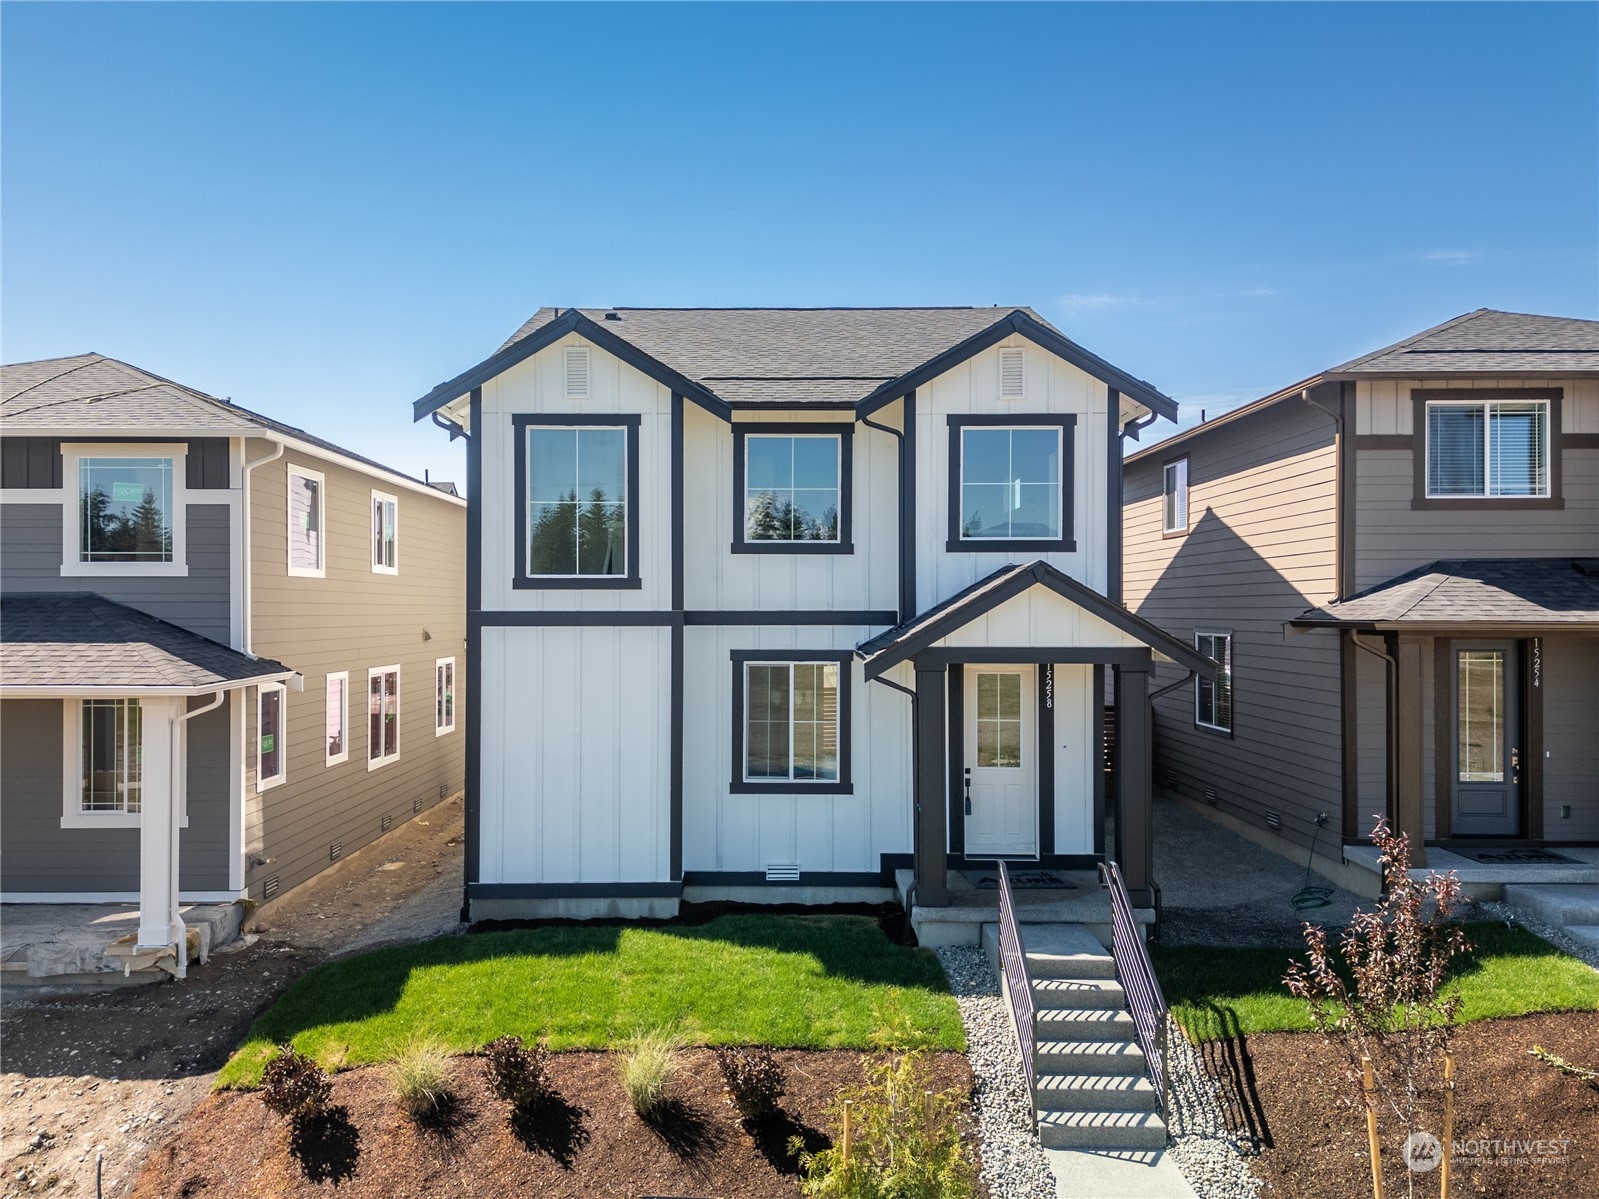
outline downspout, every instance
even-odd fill
[[[919,773],[919,755],[914,747],[917,727],[917,696],[915,691],[880,675],[868,681],[876,682],[909,696],[912,725],[912,768],[913,806],[913,851],[920,834],[919,804],[920,800]],[[913,867],[913,882],[906,895],[906,913],[908,919],[919,882]]]
[[[272,452],[260,458],[244,461],[241,471],[241,522],[243,526],[242,565],[241,627],[242,637],[241,651],[253,660],[252,610],[252,557],[251,500],[250,477],[255,468],[279,459],[286,449],[284,442],[277,442]]]
[[[1385,768],[1386,795],[1385,807],[1391,820],[1397,818],[1397,719],[1398,715],[1397,690],[1397,660],[1385,650],[1378,649],[1364,642],[1357,631],[1352,629],[1350,633],[1351,640],[1356,647],[1382,660],[1385,665]]]
[[[169,826],[171,875],[171,891],[174,907],[169,917],[169,925],[175,925],[178,931],[176,950],[176,978],[186,978],[187,954],[186,929],[181,918],[179,879],[179,837],[181,816],[187,789],[186,760],[186,724],[191,718],[218,709],[225,699],[226,692],[218,689],[210,702],[196,709],[181,711],[174,721],[170,741],[170,775],[175,790],[169,808]]]
[[[906,467],[905,436],[903,432],[865,417],[859,419],[864,426],[893,435],[897,442],[898,480],[898,506],[901,510],[898,525],[900,531],[899,562],[899,622],[907,622],[915,615],[913,598],[908,601],[906,581],[906,556],[910,548],[904,544],[906,489],[905,485]],[[888,685],[898,687],[897,683]]]

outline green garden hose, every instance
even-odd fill
[[[1330,906],[1334,888],[1322,885],[1311,885],[1310,881],[1316,841],[1322,828],[1328,821],[1328,815],[1324,812],[1318,814],[1315,820],[1316,831],[1313,835],[1309,853],[1304,885],[1291,897],[1290,903],[1294,910],[1300,911]]]

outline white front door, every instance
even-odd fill
[[[970,857],[1036,857],[1038,842],[1037,690],[1034,666],[968,666],[965,670],[965,856]]]

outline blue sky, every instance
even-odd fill
[[[539,305],[1030,304],[1090,348],[1179,398],[1191,422],[1477,306],[1599,317],[1599,7],[1593,4],[917,6],[5,5],[1,11],[0,351],[7,362],[98,350],[285,419],[416,473],[460,475],[459,449],[409,418],[409,400],[488,354]]]

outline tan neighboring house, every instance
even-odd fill
[[[1576,872],[1549,882],[1586,881],[1591,852],[1554,850],[1599,843],[1599,381],[1599,322],[1478,310],[1315,376],[1129,457],[1124,470],[1125,595],[1131,608],[1224,664],[1222,679],[1156,700],[1154,785],[1301,861],[1315,836],[1323,870],[1369,888],[1375,877],[1340,871],[1341,863],[1375,867],[1366,837],[1378,812],[1412,835],[1416,860],[1460,868],[1466,878],[1492,883],[1494,868],[1536,862]],[[1155,688],[1183,676],[1164,666]]]
[[[0,426],[0,898],[7,903],[139,903],[138,948],[156,959],[179,939],[178,904],[273,899],[463,786],[464,752],[456,708],[464,677],[465,503],[448,487],[410,478],[292,427],[98,354],[4,366]]]

